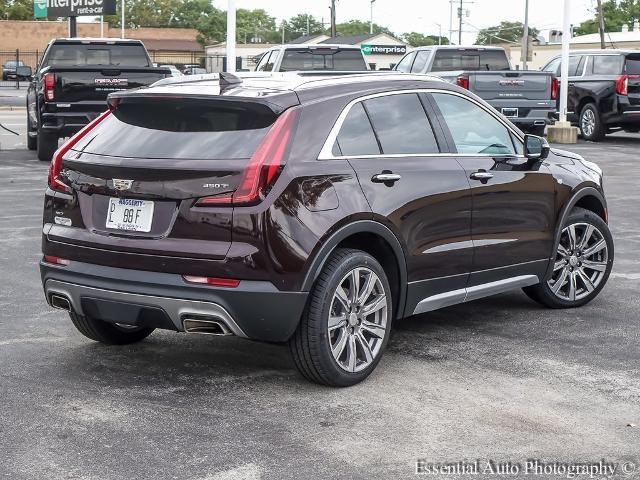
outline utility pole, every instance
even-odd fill
[[[462,35],[463,15],[463,4],[464,4],[463,0],[460,0],[460,6],[458,11],[459,21],[458,41],[458,45],[462,45]]]
[[[601,49],[606,49],[604,33],[605,35],[605,26],[602,6],[602,2],[601,0],[597,0],[598,15],[599,23],[599,31],[600,37]]]
[[[529,43],[529,23],[528,18],[529,4],[529,0],[525,0],[525,12],[523,33],[521,50],[522,56],[522,69],[527,71],[527,62],[529,53],[528,49]]]
[[[449,0],[450,6],[449,30],[449,44],[453,44],[453,0]]]
[[[376,0],[370,0],[370,34],[373,34],[373,5]]]
[[[69,18],[69,35],[72,39],[73,38],[77,37],[77,17],[73,16],[72,16],[70,17]]]
[[[331,34],[332,38],[337,36],[336,27],[336,0],[331,0],[331,8],[330,6],[331,12]]]
[[[285,21],[283,20],[281,24],[282,32],[282,43],[284,46],[285,42]]]
[[[124,39],[125,37],[125,0],[122,0],[121,3],[121,38]]]
[[[232,73],[236,71],[236,9],[235,0],[228,0],[227,17],[226,51],[226,71]]]
[[[310,34],[310,21],[309,14],[307,14],[306,21],[306,35],[309,36]]]

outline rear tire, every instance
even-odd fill
[[[580,113],[579,122],[578,121],[582,137],[586,140],[595,142],[603,140],[606,134],[606,130],[603,124],[596,106],[594,103],[589,103],[585,105]]]
[[[312,382],[337,387],[351,386],[363,381],[376,367],[388,342],[393,312],[391,291],[385,272],[377,260],[363,251],[352,249],[337,249],[327,261],[310,294],[309,300],[297,330],[289,341],[289,348],[296,367],[305,378]]]
[[[37,139],[36,141],[37,145],[37,155],[39,160],[45,162],[50,162],[58,146],[58,136],[43,132],[42,130],[38,130]]]
[[[110,345],[123,345],[138,342],[144,339],[154,331],[154,328],[140,327],[123,327],[85,316],[79,315],[75,313],[69,313],[70,317],[77,330],[86,337],[95,341]]]
[[[32,151],[33,151],[37,150],[37,136],[35,135],[32,136],[31,133],[33,133],[32,128],[31,121],[29,117],[29,114],[27,112],[27,148]]]
[[[554,260],[554,268],[540,284],[522,289],[530,298],[543,305],[552,308],[575,308],[586,304],[595,298],[605,286],[613,266],[614,254],[614,243],[608,226],[597,214],[582,208],[574,208],[562,226],[560,245],[556,246],[556,256]]]

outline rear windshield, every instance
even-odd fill
[[[124,100],[118,108],[83,139],[74,149],[94,154],[121,157],[163,159],[237,159],[250,158],[277,116],[264,105],[244,102],[222,101],[204,101],[200,99],[170,99]]]
[[[283,57],[280,69],[282,71],[311,70],[361,71],[366,69],[366,65],[360,50],[304,49],[306,50],[286,50]]]
[[[45,66],[60,67],[89,66],[130,67],[150,67],[149,59],[142,45],[137,44],[125,45],[93,44],[70,44],[63,43],[52,45],[44,62]]]
[[[510,66],[504,51],[498,50],[469,50],[443,49],[435,51],[436,53],[431,71],[471,70],[491,71],[502,70],[510,70]]]
[[[629,74],[640,74],[640,54],[630,54],[626,56],[624,69],[624,73]]]

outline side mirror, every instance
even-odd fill
[[[16,67],[16,75],[19,79],[21,77],[24,78],[31,78],[32,76],[32,68],[29,66],[20,66]]]
[[[530,160],[543,160],[547,158],[550,151],[550,146],[545,138],[533,135],[525,135],[524,140],[524,156]]]

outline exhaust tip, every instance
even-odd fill
[[[220,319],[212,320],[185,318],[183,322],[184,329],[187,333],[204,334],[222,336],[231,336],[233,333],[224,321]]]
[[[57,294],[52,294],[50,298],[50,303],[52,307],[70,312],[72,311],[71,304],[68,298],[64,296]]]

